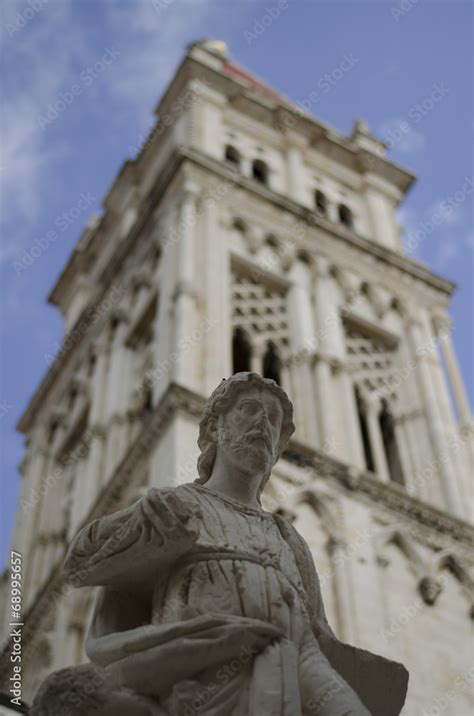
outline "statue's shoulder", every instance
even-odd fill
[[[173,494],[175,498],[185,506],[189,507],[194,506],[199,504],[199,492],[195,488],[193,483],[185,483],[172,487],[165,487],[159,490],[162,494]]]
[[[295,557],[296,563],[306,587],[315,579],[315,570],[313,558],[309,547],[303,537],[283,515],[275,513],[274,518],[282,536],[290,547]]]
[[[273,516],[283,537],[289,544],[292,549],[303,557],[311,557],[311,552],[306,542],[299,532],[295,528],[288,519],[281,514],[275,512]]]

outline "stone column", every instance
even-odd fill
[[[83,508],[85,514],[97,496],[100,487],[105,481],[104,471],[105,451],[105,419],[107,379],[109,362],[108,347],[108,330],[103,328],[101,334],[94,340],[95,363],[90,383],[90,399],[89,428],[91,432],[91,440],[88,454],[86,458],[84,472],[84,481],[87,485],[83,493],[88,496]]]
[[[311,274],[309,268],[302,261],[298,260],[293,263],[289,275],[291,282],[287,298],[289,324],[290,350],[292,356],[295,390],[299,397],[298,403],[299,413],[295,412],[295,420],[297,437],[310,445],[316,445],[320,442],[318,430],[318,423],[316,397],[311,366],[314,360],[315,344],[315,329],[310,290],[311,284]]]
[[[398,415],[393,416],[394,420],[394,426],[396,442],[399,454],[405,487],[409,490],[411,494],[414,494],[412,478],[413,478],[412,469],[411,452],[411,448],[407,432],[406,418],[403,414],[402,416]]]
[[[265,347],[260,340],[254,340],[252,344],[252,351],[250,363],[250,368],[252,372],[255,372],[261,375],[263,373],[262,369],[263,365],[263,359],[265,351]],[[291,373],[291,366],[290,371]]]
[[[122,401],[123,384],[126,380],[126,372],[129,350],[125,344],[128,327],[128,316],[122,309],[116,309],[111,318],[116,324],[109,351],[109,365],[104,419],[106,432],[105,458],[101,483],[109,479],[126,450],[126,417],[124,413]]]
[[[176,282],[173,295],[175,321],[172,351],[169,357],[171,364],[170,372],[176,382],[194,390],[199,390],[198,359],[198,340],[196,332],[198,325],[198,312],[197,307],[198,291],[197,287],[198,233],[197,228],[199,187],[191,182],[187,182],[183,185],[178,214],[177,261]]]
[[[338,373],[341,396],[341,403],[344,416],[346,432],[346,438],[349,449],[348,453],[350,462],[359,469],[366,470],[364,452],[362,443],[362,439],[360,431],[359,420],[352,377],[346,364],[340,363],[335,367]]]
[[[241,172],[244,177],[250,177],[252,173],[252,164],[250,158],[246,156],[241,155],[241,162],[240,166],[241,168]]]
[[[229,376],[232,371],[232,345],[231,300],[232,283],[229,238],[229,221],[224,222],[217,198],[211,197],[204,201],[202,207],[203,219],[201,224],[202,246],[202,257],[201,269],[204,298],[201,315],[203,347],[202,389],[207,396],[223,378]],[[222,189],[223,195],[227,196],[231,190],[230,184]]]
[[[369,394],[363,397],[366,410],[366,416],[373,458],[376,472],[378,476],[383,482],[390,482],[390,475],[380,428],[379,420],[380,402],[377,396],[373,396]]]
[[[441,349],[443,354],[459,420],[461,424],[469,424],[471,420],[470,408],[454,349],[452,344],[450,332],[451,330],[451,320],[447,317],[435,317],[435,326]]]
[[[433,462],[436,466],[436,472],[439,476],[440,482],[440,487],[448,508],[456,514],[461,514],[461,509],[455,485],[455,477],[448,460],[441,458],[444,454],[448,455],[449,453],[446,437],[444,420],[436,400],[436,388],[433,383],[428,356],[432,346],[426,344],[423,334],[421,321],[412,315],[409,320],[409,334],[414,358],[415,356],[418,380],[420,385],[427,424],[431,442],[431,456],[426,456],[427,462]]]
[[[447,458],[451,466],[450,472],[454,475],[453,492],[457,493],[457,501],[461,516],[469,517],[470,513],[469,503],[471,495],[470,484],[465,486],[465,479],[468,469],[466,464],[464,451],[459,444],[459,430],[452,407],[446,377],[444,373],[436,343],[436,335],[433,330],[433,325],[429,315],[425,313],[423,317],[422,329],[424,333],[426,344],[432,347],[427,356],[430,365],[433,383],[435,387],[435,399],[438,405],[438,409],[443,418],[445,441],[449,451]]]
[[[314,371],[316,387],[316,399],[319,415],[319,429],[320,441],[319,445],[322,450],[334,455],[338,433],[337,416],[334,409],[336,397],[332,377],[332,371],[329,357],[319,352],[315,359]]]
[[[352,382],[347,363],[343,326],[340,314],[339,300],[333,278],[330,273],[330,264],[327,258],[319,256],[316,260],[315,282],[314,287],[315,309],[317,319],[315,377],[317,391],[316,398],[319,409],[319,426],[321,445],[329,453],[362,469],[364,465],[363,453]]]
[[[47,446],[47,429],[39,423],[32,438],[32,444],[30,448],[30,455],[25,466],[20,501],[17,511],[14,536],[11,544],[11,548],[22,553],[23,557],[23,585],[27,599],[30,594],[29,586],[31,582],[34,564],[35,545],[37,541],[43,496],[40,492],[47,469],[49,453]]]
[[[179,237],[178,220],[178,207],[170,204],[165,214],[160,217],[159,224],[161,255],[157,271],[157,280],[159,287],[159,294],[158,309],[155,319],[154,327],[153,352],[154,356],[152,373],[154,401],[157,405],[172,379],[171,371],[172,365],[170,358],[172,352],[173,326],[175,313],[174,294],[176,279],[177,255]]]
[[[424,413],[423,398],[420,391],[420,385],[416,375],[417,365],[411,349],[408,332],[409,314],[403,309],[406,320],[402,328],[399,349],[402,379],[399,385],[399,399],[403,412],[397,416],[400,431],[404,433],[408,450],[406,484],[411,493],[421,499],[428,499],[433,487],[425,485],[421,475],[431,451],[431,443],[426,418]]]
[[[60,469],[55,460],[53,450],[50,450],[44,464],[39,489],[41,496],[34,528],[33,543],[30,549],[33,553],[33,559],[28,596],[29,600],[36,594],[38,589],[44,582],[50,566],[50,557],[54,550],[51,540],[51,512],[58,508],[54,504],[55,493],[58,489],[57,482],[54,478],[56,468]]]
[[[370,219],[373,230],[373,237],[376,242],[396,251],[400,251],[401,247],[398,228],[395,222],[393,207],[396,203],[383,193],[379,187],[372,185],[377,179],[369,179],[367,183],[366,196]]]
[[[335,340],[334,331],[335,323],[339,318],[330,284],[332,279],[329,273],[330,266],[326,257],[318,256],[316,261],[314,290],[316,321],[317,328],[315,364],[314,368],[316,388],[316,399],[319,415],[320,448],[332,454],[338,453],[335,449],[338,433],[337,397],[331,369],[331,360],[335,350]]]
[[[291,391],[290,368],[290,359],[285,356],[282,361],[281,366],[281,381],[283,390],[290,396]]]
[[[300,204],[306,203],[305,180],[305,169],[302,151],[304,144],[301,140],[300,136],[291,132],[287,132],[286,168],[287,188],[287,195],[296,202]]]
[[[345,556],[346,548],[346,542],[342,539],[331,535],[328,545],[328,549],[333,567],[333,578],[335,595],[336,609],[339,619],[338,639],[348,643],[353,643],[357,640],[357,636],[354,621],[354,610],[352,600],[348,597],[352,593],[350,576]]]

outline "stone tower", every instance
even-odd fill
[[[473,619],[471,529],[468,524],[469,475],[472,423],[450,338],[448,306],[453,284],[404,254],[395,212],[415,177],[386,158],[384,144],[359,120],[348,138],[336,133],[231,61],[222,42],[204,41],[191,45],[156,110],[156,124],[137,156],[124,164],[103,202],[104,213],[88,223],[49,298],[65,317],[64,344],[19,423],[26,438],[22,491],[12,546],[23,558],[23,696],[28,702],[47,672],[85,660],[83,645],[94,597],[92,590],[70,590],[61,584],[61,564],[70,539],[85,522],[133,502],[149,488],[195,480],[197,425],[204,401],[222,378],[236,371],[252,369],[281,383],[294,403],[297,430],[264,495],[267,509],[284,512],[308,541],[319,572],[329,619],[340,638],[405,663],[411,675],[405,716],[434,715],[440,707],[447,716],[469,713],[469,682],[474,679],[466,636]],[[11,666],[6,647],[0,662],[3,690],[7,692]],[[8,602],[9,573],[1,586]],[[4,642],[8,633],[9,614],[4,612]]]

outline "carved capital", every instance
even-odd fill
[[[435,312],[432,316],[432,322],[437,336],[441,338],[445,336],[449,336],[451,332],[452,328],[452,321],[449,316],[444,313],[440,312]]]
[[[427,575],[422,578],[418,584],[418,588],[424,602],[430,606],[434,605],[438,597],[441,592],[442,588],[440,581],[434,578],[433,576]]]
[[[359,488],[361,481],[361,475],[359,469],[353,466],[350,466],[347,471],[346,476],[345,482],[347,487],[351,490],[355,491]]]
[[[120,307],[116,307],[111,310],[110,315],[110,320],[111,324],[119,325],[120,324],[126,324],[129,320],[128,314],[124,308]]]
[[[350,304],[355,298],[359,291],[361,283],[361,279],[357,274],[350,270],[344,268],[336,267],[333,272],[335,279],[341,287],[344,293],[345,300]]]
[[[369,284],[368,289],[368,296],[370,301],[373,306],[376,313],[379,318],[382,318],[389,309],[392,302],[392,294],[380,285]]]
[[[313,272],[318,279],[322,279],[329,278],[331,274],[332,263],[326,256],[320,255],[316,255],[313,265]]]

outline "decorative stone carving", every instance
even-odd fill
[[[424,602],[429,605],[434,605],[442,589],[442,585],[438,580],[431,576],[427,575],[420,580],[418,587],[420,593]]]
[[[392,303],[393,298],[391,292],[383,288],[382,286],[369,283],[368,288],[368,296],[378,317],[382,318],[389,309]]]
[[[360,276],[355,272],[345,268],[338,267],[334,269],[334,275],[343,290],[345,299],[347,303],[352,303],[355,299],[359,291],[361,280]]]
[[[252,373],[239,373],[221,382],[207,402],[200,422],[198,480],[175,488],[153,489],[132,506],[99,519],[82,529],[71,545],[65,564],[66,580],[75,586],[101,586],[85,648],[93,664],[55,672],[38,690],[30,715],[50,716],[67,708],[69,714],[177,715],[192,713],[225,716],[273,714],[283,716],[341,716],[389,716],[399,714],[405,699],[408,674],[402,665],[340,642],[327,624],[318,579],[308,546],[282,515],[263,511],[259,497],[294,429],[291,402],[277,384]]]

